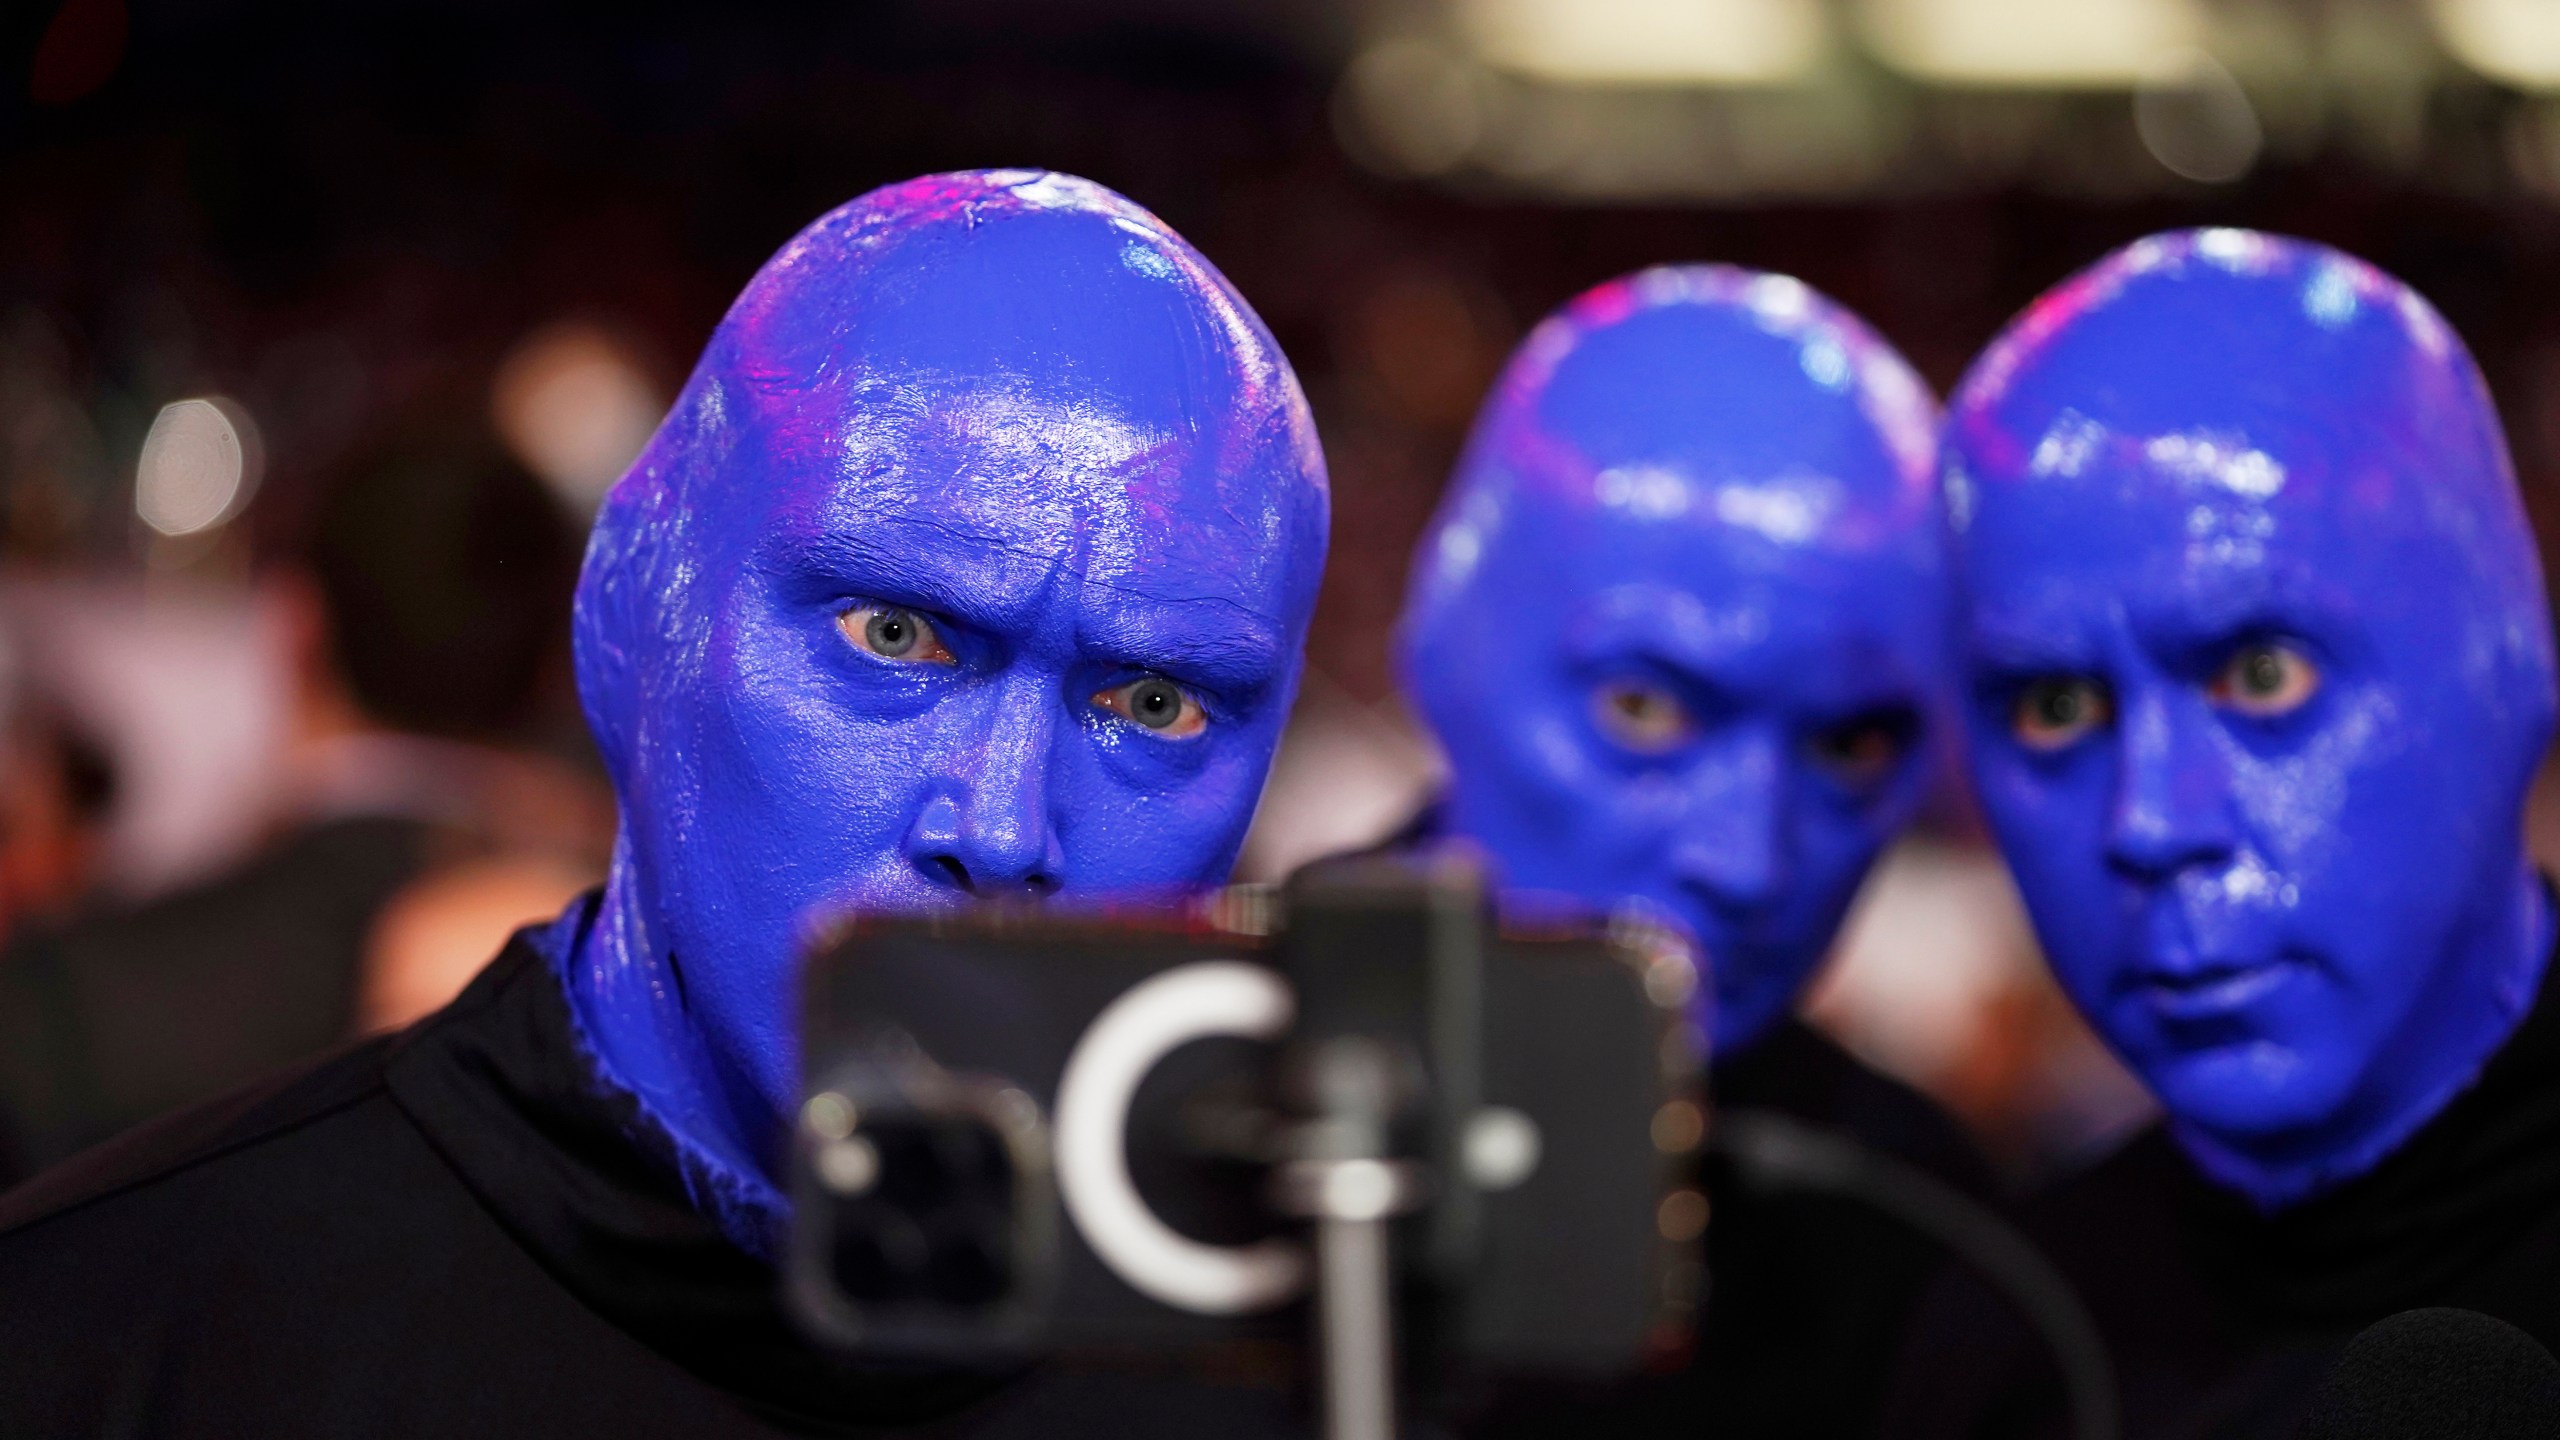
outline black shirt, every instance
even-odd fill
[[[1888,1377],[1915,1303],[1944,1258],[1935,1244],[1858,1201],[1756,1190],[1722,1161],[1710,1160],[1704,1180],[1712,1208],[1707,1238],[1709,1289],[1697,1352],[1678,1372],[1602,1387],[1503,1387],[1469,1430],[1482,1437],[1553,1435],[1768,1437],[1855,1437],[1876,1435]],[[1913,1090],[1864,1066],[1813,1028],[1789,1018],[1745,1052],[1714,1064],[1710,1081],[1716,1107],[1769,1110],[1846,1135],[1978,1194],[1989,1188],[1988,1173],[1970,1144],[1941,1111]]]
[[[0,1183],[13,1182],[147,1119],[215,1097],[342,1044],[351,1029],[358,975],[368,937],[388,901],[419,874],[429,858],[432,826],[397,816],[357,816],[308,825],[219,877],[131,909],[104,911],[12,937],[0,957],[0,1110],[13,1141],[0,1156]]]
[[[1839,1440],[1878,1434],[1881,1408],[1912,1311],[1945,1257],[1934,1243],[1859,1201],[1755,1190],[1726,1163],[1710,1159],[1703,1178],[1711,1213],[1706,1239],[1709,1292],[1696,1349],[1678,1371],[1605,1386],[1501,1386],[1465,1427],[1480,1439],[1587,1433],[1626,1437],[1715,1435],[1720,1440]],[[1736,1055],[1711,1057],[1712,1107],[1767,1110],[1840,1134],[1982,1197],[1991,1193],[1992,1179],[1976,1148],[1942,1110],[1915,1090],[1864,1065],[1820,1032],[1790,1016]],[[1429,846],[1448,833],[1445,801],[1427,803],[1379,849],[1398,852]]]
[[[521,933],[452,1006],[400,1035],[367,1042],[264,1087],[147,1125],[0,1198],[0,1436],[342,1436],[762,1436],[814,1434],[1297,1436],[1307,1429],[1294,1389],[1272,1380],[1051,1367],[1007,1378],[895,1378],[850,1367],[805,1344],[780,1311],[772,1268],[734,1247],[686,1201],[670,1141],[584,1059],[557,976]]]
[[[2023,1224],[2089,1303],[2119,1367],[2129,1437],[2286,1435],[2344,1342],[2362,1327],[2407,1308],[2448,1304],[2494,1314],[2560,1350],[2560,997],[2552,965],[2533,1009],[2468,1090],[2370,1173],[2271,1217],[2205,1179],[2163,1131],[2155,1127],[2027,1209]],[[2065,1434],[2053,1365],[2010,1313],[1965,1277],[1940,1281],[1920,1313],[1892,1403],[1896,1433],[1920,1437],[2021,1437]]]
[[[1707,1239],[1711,1290],[1699,1360],[1716,1435],[1837,1437],[1875,1434],[1891,1366],[1914,1304],[1945,1259],[1943,1251],[1899,1221],[1855,1200],[1755,1191],[1725,1164],[1710,1162],[1707,1179],[1713,1212]],[[1978,1153],[1941,1110],[1913,1090],[1864,1066],[1819,1032],[1791,1019],[1749,1049],[1712,1069],[1716,1108],[1770,1110],[1819,1125],[1935,1174],[1980,1197],[1991,1187]]]

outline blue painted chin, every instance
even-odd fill
[[[2422,299],[2363,263],[2316,245],[2242,231],[2153,236],[2039,299],[1977,362],[1953,402],[1944,444],[1950,517],[1955,521],[1970,742],[1979,792],[2063,988],[2162,1101],[2174,1133],[2207,1174],[2273,1210],[2369,1170],[2469,1084],[2534,1000],[2552,938],[2551,908],[2523,850],[2522,803],[2554,723],[2553,655],[2542,577],[2492,404],[2461,342]]]
[[[1879,849],[1905,822],[1926,784],[1931,723],[1942,713],[1944,586],[1932,465],[1936,406],[1907,365],[1856,319],[1789,278],[1710,266],[1651,270],[1596,288],[1541,325],[1507,367],[1418,557],[1401,640],[1403,678],[1451,763],[1448,828],[1483,847],[1512,886],[1563,892],[1603,906],[1638,900],[1694,932],[1713,964],[1711,1033],[1720,1049],[1747,1047],[1787,1012],[1828,950],[1845,909]]]
[[[582,1029],[606,1072],[631,1090],[692,1158],[702,1196],[752,1246],[775,1213],[780,1121],[797,1091],[794,954],[813,919],[844,908],[938,906],[986,895],[1075,897],[1193,887],[1222,881],[1240,844],[1294,691],[1323,556],[1328,496],[1322,463],[1298,382],[1258,319],[1205,260],[1146,212],[1091,183],[1038,171],[933,176],[876,191],[819,219],[760,270],[712,337],[683,396],[599,516],[576,603],[580,694],[622,801],[621,835],[594,928],[554,937]]]

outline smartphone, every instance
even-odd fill
[[[1544,905],[1496,904],[1464,863],[1371,857],[1313,867],[1280,889],[1229,889],[1195,903],[1079,913],[1052,907],[984,907],[847,919],[807,957],[802,1016],[805,1095],[794,1137],[789,1299],[811,1331],[849,1353],[994,1365],[1031,1355],[1242,1351],[1303,1340],[1315,1275],[1304,1223],[1276,1198],[1290,1160],[1327,1141],[1325,1098],[1310,1093],[1306,1057],[1333,1041],[1366,1045],[1392,1071],[1393,1115],[1373,1141],[1410,1191],[1390,1230],[1399,1351],[1411,1366],[1592,1377],[1627,1371],[1686,1344],[1702,1284],[1703,1199],[1694,1189],[1704,1042],[1688,1003],[1700,980],[1687,945],[1661,928]]]

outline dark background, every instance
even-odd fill
[[[1811,87],[1866,117],[1849,164],[1790,166],[1728,141],[1791,112],[1787,96],[1701,87],[1561,87],[1439,60],[1442,91],[1370,62],[1398,43],[1446,59],[1453,15],[1500,0],[982,0],[684,5],[539,0],[19,0],[0,12],[0,597],[17,642],[131,589],[154,632],[121,663],[149,675],[216,610],[252,688],[294,689],[260,653],[261,578],[308,543],[333,496],[394,474],[372,459],[424,435],[484,449],[508,358],[565,323],[608,338],[662,405],[753,268],[811,218],[876,185],[939,169],[1042,165],[1095,178],[1157,212],[1223,269],[1274,330],[1307,385],[1332,468],[1336,524],[1302,719],[1276,773],[1247,866],[1383,833],[1429,778],[1393,703],[1386,653],[1408,556],[1488,379],[1529,324],[1586,286],[1655,262],[1720,261],[1793,273],[1862,313],[1943,390],[2010,314],[2070,271],[2153,229],[2250,224],[2336,243],[2413,282],[2472,344],[2503,406],[2530,510],[2549,537],[2560,440],[2560,101],[2479,74],[2430,38],[2422,7],[2335,0],[2191,0],[2226,39],[2252,162],[2222,184],[2181,177],[2137,123],[2138,88],[1964,87],[1902,73],[1853,41]],[[2008,1158],[2038,1164],[2121,1126],[2142,1104],[2046,982],[2000,868],[1953,803],[1891,864],[1815,1013],[1867,1054],[1946,1098]],[[181,544],[135,521],[137,457],[161,406],[211,394],[242,406],[264,438],[265,484],[243,516]],[[443,939],[451,991],[510,925],[551,910],[600,863],[611,813],[588,770],[591,810],[565,847],[579,857],[552,889],[483,890]],[[243,821],[107,874],[119,904],[238,859],[271,821],[265,779],[223,792]],[[19,910],[97,905],[82,818],[29,847],[0,815],[0,873],[35,853],[37,880],[0,883]],[[107,830],[151,799],[152,747],[209,750],[184,692],[103,759],[127,777]],[[1417,156],[1379,116],[1441,117],[1457,103],[1474,150]],[[568,685],[552,683],[532,743],[575,766],[581,730]],[[287,765],[246,720],[212,769]],[[2560,791],[2546,785],[2535,812],[2544,855],[2560,854]],[[1513,162],[1562,135],[1572,162],[1542,171]],[[565,612],[525,612],[524,634],[566,638]],[[1669,154],[1652,179],[1626,184],[1616,159]],[[1838,19],[1885,0],[1800,0]],[[38,755],[76,793],[62,744]],[[1572,0],[1593,15],[1634,0]]]
[[[818,213],[875,185],[926,171],[1041,165],[1097,178],[1153,209],[1223,268],[1274,329],[1309,387],[1334,469],[1335,555],[1313,653],[1321,671],[1362,699],[1386,693],[1384,646],[1407,554],[1489,373],[1528,322],[1591,283],[1650,262],[1715,259],[1791,272],[1864,313],[1942,389],[2001,322],[2044,286],[2131,237],[2165,226],[2235,222],[2311,236],[2351,249],[2418,285],[2472,342],[2502,399],[2537,517],[2560,465],[2554,207],[2505,163],[2518,99],[2485,84],[2449,85],[2430,99],[2422,144],[2386,168],[2333,143],[2221,187],[2172,183],[2137,194],[2079,194],[2067,173],[1954,181],[1815,201],[1584,205],[1454,180],[1431,185],[1372,173],[1345,153],[1328,100],[1366,19],[1359,5],[1058,3],[632,5],[70,1],[12,6],[0,105],[0,317],[18,353],[44,348],[96,422],[98,463],[62,476],[12,475],[7,543],[20,558],[111,560],[130,538],[121,502],[143,429],[164,400],[209,389],[240,396],[267,429],[272,510],[378,430],[436,408],[473,409],[511,340],[560,315],[596,317],[634,339],[669,394],[728,299],[777,244]]]

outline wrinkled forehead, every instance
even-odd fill
[[[1272,617],[1284,617],[1314,558],[1288,475],[1224,471],[1189,436],[1144,424],[1096,402],[1001,380],[954,381],[929,388],[854,392],[807,430],[805,448],[768,451],[775,483],[737,488],[750,509],[741,528],[770,540],[964,546],[1029,575],[1054,571],[1164,599],[1212,594]]]

